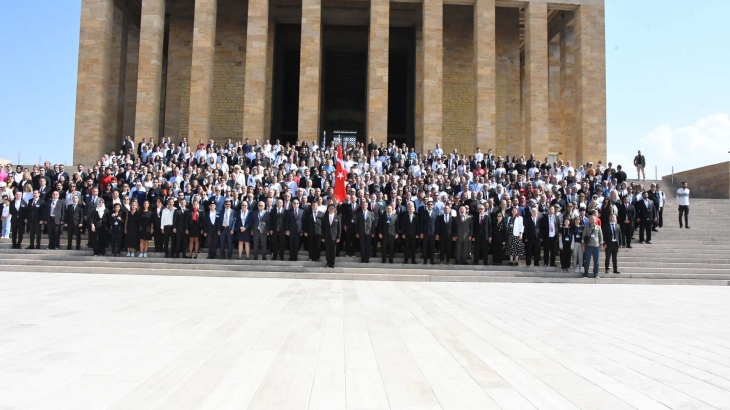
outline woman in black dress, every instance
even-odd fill
[[[504,248],[506,244],[507,237],[506,236],[506,227],[504,223],[504,215],[499,211],[496,215],[496,222],[493,229],[492,234],[492,241],[493,265],[501,265],[504,255]]]
[[[559,230],[559,239],[560,259],[562,271],[568,273],[571,263],[572,252],[574,245],[573,239],[574,237],[574,230],[570,218],[568,217],[563,219],[563,225]]]
[[[200,245],[200,237],[202,221],[204,214],[199,208],[199,201],[195,199],[192,206],[192,211],[187,214],[186,219],[186,228],[185,232],[189,238],[189,247],[188,251],[191,258],[197,259]]]
[[[109,221],[110,223],[109,211],[104,205],[104,200],[100,198],[96,204],[96,209],[93,210],[89,216],[89,225],[90,229],[89,238],[91,245],[94,249],[94,256],[106,256],[106,246],[109,235]]]
[[[139,243],[140,257],[147,257],[147,253],[149,245],[149,242],[152,238],[153,227],[152,222],[152,212],[150,209],[150,201],[144,200],[142,205],[142,209],[139,214]]]
[[[123,235],[125,220],[122,210],[122,205],[116,202],[113,206],[113,210],[110,216],[109,227],[111,249],[112,251],[112,256],[119,256],[123,243]]]
[[[138,202],[134,199],[130,205],[130,209],[127,213],[125,223],[125,245],[128,251],[127,257],[134,257],[136,251],[139,246],[139,217],[140,215]]]
[[[248,209],[248,204],[245,200],[241,202],[241,209],[238,218],[236,218],[234,230],[235,232],[235,237],[238,242],[238,247],[239,259],[242,259],[243,250],[245,249],[247,259],[250,259],[250,243],[252,238],[250,229],[252,221],[252,214]]]

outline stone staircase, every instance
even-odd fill
[[[690,229],[678,229],[675,189],[665,184],[665,192],[669,193],[663,227],[659,233],[655,233],[651,245],[638,243],[638,231],[632,249],[621,249],[619,253],[619,275],[603,273],[603,253],[600,262],[601,279],[584,278],[578,273],[563,273],[559,268],[494,266],[466,266],[403,264],[402,254],[398,254],[394,264],[381,264],[379,258],[371,258],[371,264],[360,264],[358,258],[339,257],[334,269],[324,268],[324,262],[306,262],[307,252],[300,252],[298,262],[281,261],[213,260],[167,259],[151,252],[149,258],[108,257],[96,258],[88,248],[78,251],[46,250],[47,238],[43,238],[40,250],[12,250],[7,239],[0,243],[0,271],[27,272],[37,271],[75,273],[188,276],[214,276],[313,279],[475,282],[593,283],[612,284],[626,283],[645,284],[730,285],[730,238],[722,233],[730,217],[723,212],[730,204],[728,200],[691,200]],[[64,247],[66,239],[64,235],[62,242]],[[201,251],[203,259],[207,254]],[[27,235],[24,245],[28,244]]]

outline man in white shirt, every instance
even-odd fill
[[[176,210],[174,206],[174,201],[171,197],[168,201],[168,205],[167,208],[163,209],[160,221],[160,228],[164,234],[163,245],[165,257],[167,258],[171,257],[170,246],[171,241],[173,245],[173,254],[175,250],[174,248],[176,243],[173,230],[174,228],[174,221]]]
[[[684,215],[684,226],[686,229],[690,229],[688,222],[689,206],[689,200],[690,190],[687,188],[688,184],[685,180],[682,183],[682,188],[677,190],[677,199],[679,207],[679,216],[678,216],[680,228],[683,228],[682,215]]]

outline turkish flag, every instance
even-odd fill
[[[334,190],[334,196],[338,203],[342,203],[345,199],[346,195],[346,191],[345,182],[347,178],[347,171],[345,170],[343,158],[341,145],[338,143],[338,155],[336,163],[336,168]]]

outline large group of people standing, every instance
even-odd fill
[[[358,257],[363,264],[379,257],[382,263],[393,263],[395,252],[403,252],[404,263],[509,265],[516,267],[524,256],[526,266],[560,266],[564,272],[582,272],[599,277],[599,249],[605,249],[605,271],[618,272],[616,257],[618,249],[631,246],[636,229],[641,243],[651,244],[652,234],[662,227],[665,196],[658,184],[644,186],[640,180],[630,182],[622,167],[600,161],[575,166],[569,161],[540,161],[533,156],[503,156],[477,148],[472,155],[444,151],[439,144],[422,154],[403,144],[355,143],[342,147],[346,196],[338,200],[334,193],[338,156],[335,142],[326,146],[304,141],[284,144],[254,141],[206,141],[173,143],[169,137],[159,142],[140,141],[137,145],[127,136],[119,151],[111,151],[89,168],[79,164],[74,171],[48,163],[27,168],[8,164],[0,170],[0,213],[3,223],[2,237],[12,240],[12,249],[20,249],[26,233],[31,239],[26,249],[40,248],[42,234],[48,237],[48,249],[62,249],[62,235],[65,230],[68,250],[81,248],[81,233],[88,233],[88,245],[96,256],[148,257],[149,252],[163,253],[166,258],[198,258],[200,249],[207,248],[208,259],[299,260],[299,250],[306,249],[310,261],[320,261],[323,250],[327,267],[334,267],[337,256]],[[677,196],[688,228],[689,190],[685,183]],[[642,171],[646,161],[641,152],[634,165]]]

